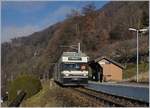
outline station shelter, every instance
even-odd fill
[[[123,71],[124,67],[120,64],[113,60],[106,57],[102,57],[89,61],[89,65],[92,71],[92,80],[97,81],[103,82],[112,81],[121,81],[123,76]]]

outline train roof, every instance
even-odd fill
[[[73,56],[88,57],[87,55],[83,53],[71,52],[63,52],[62,56],[68,57]]]

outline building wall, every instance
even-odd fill
[[[106,60],[102,60],[98,62],[102,67],[103,69],[103,80],[106,81],[111,81],[109,80],[117,81],[121,81],[122,79],[122,69],[114,64],[113,64],[110,62]]]

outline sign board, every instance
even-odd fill
[[[82,60],[82,58],[80,57],[68,57],[68,60]]]

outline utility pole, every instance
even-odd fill
[[[139,64],[138,66],[139,62],[139,52],[138,54],[139,50],[139,30],[135,31],[137,32],[137,82],[139,82],[139,75],[138,77],[139,73]]]
[[[66,47],[77,50],[78,53],[81,53],[80,43],[77,44],[79,45],[74,45],[68,46],[62,45],[59,47]]]
[[[76,24],[76,36],[79,36],[79,26],[80,25]],[[78,43],[78,53],[81,53],[81,50],[80,43]]]
[[[59,47],[66,47],[77,50],[79,54],[80,52],[81,54],[81,46],[79,41],[78,45],[74,45],[68,46],[62,45]],[[78,24],[75,24],[76,30],[76,36],[80,35],[79,34],[79,31]]]
[[[79,31],[79,26],[80,25],[76,24],[76,35],[78,36],[80,32]]]
[[[78,53],[82,52],[80,50],[80,43],[78,43]]]

